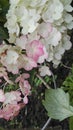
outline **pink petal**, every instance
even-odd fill
[[[26,56],[24,56],[25,63],[24,64],[24,69],[28,71],[33,69],[33,68],[37,67],[37,63],[31,58]]]
[[[35,40],[33,41],[27,45],[26,50],[27,56],[31,58],[36,62],[37,62],[37,61],[40,55],[41,57],[44,53],[43,48],[44,47],[42,43],[38,40]]]
[[[19,83],[20,88],[23,95],[29,95],[31,92],[30,88],[31,90],[31,87],[28,81],[27,80],[23,80],[25,81]]]
[[[23,99],[24,104],[28,104],[28,99],[26,95]]]

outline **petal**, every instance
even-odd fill
[[[5,96],[3,90],[0,89],[0,102],[4,102],[5,100]]]

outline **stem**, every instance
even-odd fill
[[[1,87],[3,87],[3,92],[7,84],[7,82],[4,83],[4,85],[3,83]]]
[[[55,78],[54,74],[52,72],[53,81],[54,85],[54,89],[56,89],[57,88]]]
[[[61,63],[63,67],[67,68],[68,69],[72,70],[72,68],[67,66],[62,63]]]
[[[45,130],[49,123],[50,123],[51,119],[52,118],[49,118],[41,130]]]
[[[51,89],[50,88],[46,82],[37,74],[36,76],[39,78],[46,87],[47,89]]]

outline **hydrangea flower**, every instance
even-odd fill
[[[37,62],[40,56],[44,55],[44,48],[43,44],[39,41],[35,40],[36,41],[33,41],[26,46],[26,50],[27,56],[31,58],[36,62]],[[30,47],[31,45],[31,49]]]
[[[4,106],[8,104],[17,104],[17,102],[21,101],[21,93],[18,91],[13,91],[5,93],[5,100],[3,104]]]
[[[7,52],[6,59],[5,59],[7,64],[16,64],[17,62],[18,57],[19,57],[18,53],[17,53],[13,50],[8,50]]]
[[[52,1],[48,1],[48,5],[45,10],[46,10],[42,15],[42,17],[45,22],[49,22],[52,23],[56,20],[60,19],[62,16],[63,8],[63,4],[59,1],[61,0],[50,0]]]
[[[18,115],[20,108],[21,107],[17,104],[10,104],[6,105],[3,109],[4,110],[0,110],[1,114],[1,117],[7,120],[11,120],[12,119],[16,116]]]
[[[5,97],[4,93],[2,89],[0,89],[0,102],[4,102],[5,101]]]
[[[45,66],[41,66],[43,67],[39,68],[40,75],[43,76],[47,76],[45,75],[51,76],[51,72],[49,68],[50,67]]]
[[[67,29],[72,29],[73,27],[73,18],[70,12],[73,11],[73,7],[71,5],[72,0],[65,0],[67,1],[61,0],[9,0],[9,7],[8,11],[6,15],[6,20],[7,20],[4,26],[5,27],[7,28],[9,35],[9,39],[7,39],[1,43],[0,48],[0,82],[2,82],[1,78],[3,77],[6,82],[6,84],[17,84],[19,87],[19,89],[15,91],[7,92],[4,93],[1,88],[0,93],[0,102],[3,103],[2,109],[0,109],[0,118],[3,118],[7,120],[13,119],[13,117],[17,116],[20,110],[27,104],[29,100],[28,96],[31,94],[32,88],[31,84],[28,79],[29,78],[31,73],[29,74],[30,70],[32,72],[33,68],[36,72],[39,72],[40,76],[44,76],[46,75],[51,76],[51,71],[49,67],[48,67],[46,63],[48,63],[52,62],[54,67],[56,67],[60,64],[61,60],[62,57],[65,51],[71,48],[72,44],[70,41],[70,37],[67,33]],[[11,72],[11,75],[16,77],[16,80],[11,81],[9,75]],[[7,44],[7,40],[8,42],[10,44]]]

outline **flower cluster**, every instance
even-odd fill
[[[38,0],[32,1],[34,0],[28,0],[27,2],[24,0],[17,0],[16,2],[11,0],[10,1],[10,6],[7,16],[6,14],[7,21],[5,25],[8,29],[10,38],[9,37],[9,42],[13,43],[17,43],[15,44],[23,49],[25,49],[24,45],[25,44],[27,44],[27,42],[31,42],[34,40],[38,40],[42,42],[43,46],[44,44],[48,53],[47,61],[49,62],[52,61],[55,67],[56,66],[60,63],[61,58],[65,51],[66,50],[70,49],[71,45],[69,36],[67,34],[67,29],[72,29],[73,25],[73,18],[71,14],[69,14],[73,9],[70,4],[71,4],[72,0],[66,1],[65,2],[62,0],[50,0],[52,1],[46,0],[39,0],[39,3]],[[18,41],[17,38],[18,36],[19,38],[20,33],[26,37],[27,37],[28,37],[28,41],[26,41],[26,38],[24,39],[24,44],[22,43],[18,42],[19,43],[15,42]],[[22,38],[19,40],[21,40]]]
[[[9,41],[8,45],[5,40],[0,46],[0,77],[3,77],[6,81],[7,83],[11,84],[18,83],[19,85],[19,90],[4,93],[1,89],[0,91],[1,97],[0,95],[0,100],[3,104],[2,108],[0,111],[0,118],[3,118],[7,120],[11,119],[16,116],[17,116],[20,110],[23,106],[28,103],[28,97],[31,93],[31,85],[30,85],[28,80],[30,77],[29,71],[30,71],[34,68],[38,68],[39,72],[41,76],[49,75],[50,77],[51,73],[51,72],[47,66],[46,63],[47,61],[48,63],[52,62],[55,68],[56,67],[58,66],[65,51],[71,48],[71,44],[69,35],[67,34],[67,30],[69,29],[71,30],[73,26],[73,19],[72,14],[68,13],[73,11],[73,9],[71,5],[72,0],[66,0],[68,1],[60,0],[32,0],[9,0],[10,7],[6,16],[7,21],[4,26],[8,29],[9,37],[9,39],[5,39]],[[14,82],[9,79],[8,73],[13,73],[11,74],[17,75],[17,77]],[[24,71],[23,73],[19,73],[22,68]],[[42,64],[45,62],[45,65]]]

